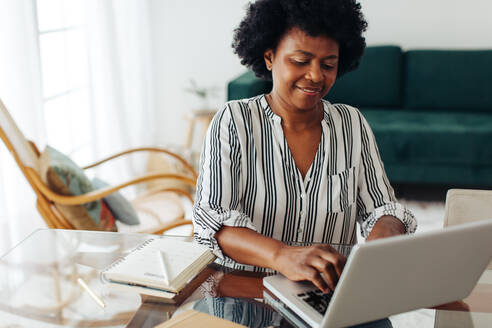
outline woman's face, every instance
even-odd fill
[[[272,95],[279,104],[294,110],[307,110],[314,109],[319,102],[328,92],[336,80],[339,55],[339,46],[337,41],[327,36],[310,36],[298,28],[291,28],[280,41],[275,52],[271,49],[267,50],[264,55],[266,65],[272,72],[273,86]]]

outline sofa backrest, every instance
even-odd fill
[[[371,46],[366,48],[358,69],[343,76],[338,79],[326,97],[331,103],[344,103],[359,107],[398,107],[402,105],[403,59],[403,54],[401,48],[397,46]]]
[[[265,93],[269,93],[272,88],[272,82],[261,79],[255,76],[255,74],[249,70],[228,83],[228,89],[227,100],[233,100],[249,98]]]
[[[492,111],[492,50],[411,50],[403,53],[399,46],[372,46],[367,47],[358,69],[339,78],[333,87],[325,98],[334,103],[346,103],[361,108],[402,108],[428,110],[485,111]],[[272,82],[259,79],[249,71],[229,83],[228,88],[228,100],[249,98],[259,94],[271,92]]]
[[[455,110],[492,111],[492,50],[412,50],[405,53],[404,107],[415,109],[432,109]]]

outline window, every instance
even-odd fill
[[[43,112],[48,144],[68,155],[76,162],[86,162],[91,156],[91,114],[90,109],[87,42],[84,9],[82,5],[83,0],[36,0],[36,15],[38,22],[38,31],[43,93]]]

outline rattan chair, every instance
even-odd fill
[[[80,205],[100,199],[123,188],[154,180],[171,179],[178,180],[192,188],[195,187],[197,175],[191,165],[178,155],[165,149],[153,147],[148,147],[129,149],[113,155],[82,168],[86,170],[128,154],[139,152],[157,152],[166,155],[179,162],[187,173],[185,174],[159,173],[145,174],[119,184],[81,195],[75,196],[68,196],[55,193],[45,184],[40,174],[39,163],[40,153],[34,142],[27,140],[12,118],[2,101],[0,99],[0,137],[14,158],[18,166],[37,196],[36,207],[49,228],[75,229],[55,206],[55,203],[63,205]],[[159,195],[169,194],[180,195],[193,201],[192,195],[184,190],[173,188],[157,188],[138,195],[132,203],[140,217],[139,209],[155,218],[155,225],[141,229],[131,229],[130,232],[142,232],[159,234],[179,226],[192,225],[191,220],[184,219],[184,211],[175,217],[163,221],[159,220],[159,210],[162,214],[162,208],[153,212],[149,206],[141,206],[147,200],[152,199],[150,203],[159,204]],[[174,197],[175,200],[181,201],[182,197]]]

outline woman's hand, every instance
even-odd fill
[[[346,258],[329,245],[321,244],[306,247],[288,246],[280,241],[265,236],[248,228],[224,226],[214,235],[223,253],[233,259],[241,263],[270,268],[279,271],[289,279],[294,281],[309,280],[321,290],[326,293],[330,291],[330,289],[334,290],[346,262]],[[323,274],[324,278],[320,275]]]
[[[377,221],[368,237],[367,236],[366,241],[389,237],[397,235],[405,234],[406,230],[405,225],[398,219],[392,216],[386,215],[388,216],[383,216]]]
[[[274,269],[280,272],[289,279],[295,281],[307,280],[312,282],[316,286],[325,293],[334,290],[346,262],[346,258],[329,245],[323,244],[303,247],[289,246],[284,245],[278,251],[275,257],[275,264]],[[323,274],[324,278],[320,275]]]

